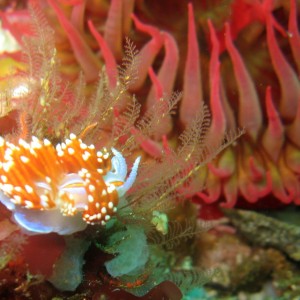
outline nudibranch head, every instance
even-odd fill
[[[35,137],[28,143],[21,138],[16,146],[0,137],[0,190],[4,193],[0,200],[13,214],[15,221],[28,231],[38,233],[56,232],[60,234],[69,234],[82,230],[89,224],[99,223],[103,225],[116,213],[119,198],[123,196],[132,185],[135,180],[140,159],[136,159],[131,172],[127,178],[127,164],[121,153],[114,149],[108,150],[104,148],[100,151],[95,150],[94,145],[87,145],[71,133],[70,138],[55,147],[46,138],[42,141]]]

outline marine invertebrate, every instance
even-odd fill
[[[70,139],[66,139],[65,143],[57,144],[55,149],[49,140],[41,141],[34,136],[29,144],[20,138],[17,145],[7,142],[2,137],[0,141],[1,155],[1,181],[0,188],[2,192],[1,201],[13,214],[14,220],[29,232],[42,233],[56,232],[60,234],[70,234],[84,229],[87,223],[99,223],[103,225],[113,216],[116,211],[119,200],[132,185],[136,177],[140,158],[136,159],[132,171],[126,180],[127,168],[126,162],[121,153],[114,149],[110,152],[105,148],[97,152],[92,144],[88,146],[71,133]]]
[[[193,225],[197,218],[190,202],[183,206],[191,208],[182,210],[178,206],[185,197],[186,191],[192,191],[200,169],[241,134],[227,134],[217,142],[209,139],[209,123],[210,117],[207,107],[203,105],[194,119],[179,137],[177,149],[172,150],[166,139],[163,147],[159,142],[159,136],[164,133],[176,105],[181,97],[179,92],[159,98],[146,113],[140,113],[140,106],[135,97],[128,92],[136,80],[140,56],[129,40],[125,47],[125,56],[116,77],[104,69],[100,73],[100,80],[92,87],[87,85],[82,75],[76,83],[68,82],[60,71],[52,32],[38,6],[32,5],[31,9],[33,22],[33,36],[24,39],[22,50],[26,53],[24,69],[10,78],[18,83],[7,88],[2,95],[7,98],[7,107],[15,109],[19,123],[17,130],[5,134],[0,140],[0,159],[1,181],[0,190],[6,195],[1,195],[1,203],[11,211],[13,219],[28,233],[43,233],[42,237],[47,237],[49,233],[66,244],[65,251],[56,262],[51,276],[47,265],[47,278],[59,291],[73,291],[81,284],[83,259],[86,250],[94,247],[104,256],[101,264],[97,265],[104,274],[135,295],[143,295],[158,284],[166,280],[173,280],[185,290],[203,283],[203,271],[198,269],[188,272],[192,277],[190,282],[186,271],[175,269],[173,264],[181,254],[170,248],[178,246],[178,241],[191,237],[196,230],[192,225],[178,226],[173,231],[168,214],[172,208],[174,223],[180,223],[187,212]],[[141,148],[151,153],[156,159],[147,159]],[[17,100],[13,95],[17,88],[23,89]],[[127,163],[133,167],[127,178]],[[142,163],[140,166],[137,152],[142,153]],[[164,254],[163,245],[167,245],[171,250]],[[69,238],[64,236],[83,231]]]
[[[225,24],[218,24],[216,15],[212,14],[211,20],[206,20],[206,13],[195,12],[190,3],[188,10],[188,33],[187,54],[184,66],[183,87],[183,98],[180,104],[179,121],[183,127],[187,126],[194,115],[206,98],[212,114],[212,120],[210,129],[211,139],[218,140],[225,131],[236,126],[245,127],[246,133],[239,144],[227,148],[216,160],[200,171],[199,178],[200,186],[205,183],[206,189],[195,194],[201,203],[209,204],[222,200],[222,205],[228,207],[235,206],[239,198],[251,203],[257,203],[260,199],[270,196],[284,203],[299,202],[299,170],[298,149],[299,137],[291,133],[299,119],[296,113],[299,103],[300,84],[296,74],[297,58],[294,54],[292,59],[281,52],[276,40],[274,29],[278,30],[281,35],[277,36],[284,44],[286,36],[285,30],[276,20],[274,11],[283,10],[280,2],[276,6],[270,1],[250,3],[246,1],[232,1],[232,16],[224,15]],[[290,1],[290,11],[286,11],[286,25],[293,34],[290,38],[292,50],[298,39],[296,20],[296,1]],[[246,40],[243,34],[256,28],[260,39],[266,39],[266,46],[257,48],[256,35]],[[205,34],[197,40],[195,18],[201,25],[197,29]],[[248,47],[259,54],[257,60],[253,59],[253,52],[248,53]],[[205,47],[210,47],[209,60],[206,53],[200,51]],[[211,11],[219,9],[218,3],[211,6]],[[286,42],[284,49],[286,53],[290,51]],[[276,80],[280,83],[280,91],[278,90]],[[272,74],[263,78],[262,73]],[[276,90],[276,95],[271,93],[271,89]],[[163,76],[162,82],[170,77]],[[202,74],[208,74],[208,81]],[[234,79],[227,74],[234,74]],[[241,54],[246,55],[249,62]],[[167,53],[164,59],[167,60]]]
[[[280,1],[273,5],[270,1],[231,1],[232,17],[223,12],[221,23],[214,16],[207,22],[197,10],[204,2],[188,6],[188,37],[186,62],[182,58],[182,34],[185,23],[163,24],[153,18],[152,8],[146,13],[147,1],[137,3],[132,18],[135,30],[130,31],[130,13],[133,9],[133,1],[111,1],[105,31],[100,30],[102,21],[94,17],[107,9],[100,0],[91,11],[89,1],[62,1],[49,0],[49,20],[53,8],[66,35],[56,23],[56,49],[51,30],[36,9],[33,20],[37,24],[32,32],[38,36],[21,42],[28,58],[26,68],[12,78],[18,82],[2,94],[8,99],[9,108],[18,110],[19,130],[5,136],[4,165],[3,170],[9,168],[11,155],[16,155],[15,149],[39,144],[43,146],[57,145],[55,160],[66,172],[61,178],[56,177],[55,188],[47,180],[34,182],[27,189],[39,186],[36,201],[40,205],[45,198],[43,192],[57,194],[52,202],[58,209],[58,218],[67,221],[58,228],[38,224],[38,219],[46,217],[51,209],[34,210],[35,218],[30,219],[31,201],[24,203],[25,224],[31,230],[55,231],[61,234],[72,233],[85,228],[85,203],[92,206],[89,193],[95,186],[85,185],[89,176],[80,162],[91,156],[82,151],[80,161],[65,162],[64,153],[73,158],[78,146],[67,147],[76,139],[72,132],[86,141],[86,147],[94,153],[87,145],[93,143],[96,150],[106,146],[111,152],[112,161],[99,185],[116,186],[112,194],[118,196],[119,204],[113,218],[100,226],[89,226],[89,230],[78,234],[78,242],[71,239],[50,280],[60,291],[77,289],[82,277],[83,256],[86,249],[96,246],[94,251],[114,255],[113,259],[105,257],[97,266],[97,278],[106,278],[116,287],[128,290],[134,295],[143,295],[155,285],[165,280],[173,280],[183,291],[202,283],[203,271],[196,268],[188,271],[183,270],[179,257],[185,251],[175,251],[182,240],[191,239],[196,230],[193,226],[196,213],[191,214],[187,208],[177,207],[181,200],[196,195],[202,202],[211,203],[225,198],[224,206],[234,206],[239,196],[253,203],[268,195],[273,195],[285,203],[296,202],[299,196],[298,143],[298,118],[294,113],[299,106],[292,96],[298,95],[298,79],[293,73],[297,66],[297,38],[291,41],[291,48],[287,43],[285,29],[290,18],[292,37],[297,37],[295,1],[291,1],[291,14],[278,24],[277,13],[287,14]],[[260,38],[267,42],[259,46],[258,65],[272,74],[263,80],[255,62],[249,60],[248,51],[256,37],[250,33],[248,42],[242,38],[257,26]],[[129,41],[125,47],[125,58],[120,71],[117,66],[122,50],[122,37],[128,33],[141,49],[139,55]],[[235,127],[246,127],[247,134],[243,136],[241,144],[233,144],[221,152],[235,138],[224,133]],[[2,198],[3,203],[12,210],[16,220],[21,211],[18,197],[12,201]],[[134,169],[126,182],[126,172],[119,169],[118,176],[111,170],[123,165],[125,159]],[[137,177],[135,158],[141,154],[143,158]],[[180,84],[184,90],[182,102],[179,94],[171,94]],[[25,168],[27,155],[18,165],[18,174]],[[69,61],[67,68],[58,64],[58,57]],[[88,222],[97,223],[98,213],[104,213],[97,211]],[[79,74],[75,59],[81,65],[84,74]],[[211,121],[204,99],[209,99],[208,105],[212,115]],[[11,188],[1,183],[8,196]],[[278,40],[282,49],[292,50],[281,55]],[[191,224],[182,222],[187,216],[192,219]],[[220,8],[218,1],[214,1],[215,6],[206,9]],[[68,83],[64,80],[77,77],[75,82]],[[66,277],[79,279],[66,283]],[[246,18],[235,18],[242,12]],[[94,168],[92,174],[102,175]],[[145,41],[145,35],[150,35],[150,41]],[[277,78],[281,88],[276,90]],[[138,94],[139,104],[132,92]],[[69,68],[73,61],[76,70]],[[100,196],[100,188],[93,199]],[[60,190],[65,201],[60,201]],[[21,136],[28,142],[18,141]],[[257,78],[261,79],[261,87],[257,83]],[[218,153],[217,160],[210,161]],[[293,67],[286,65],[288,59]],[[66,37],[72,46],[67,46]],[[223,27],[224,20],[230,22]],[[20,87],[23,93],[16,93]]]
[[[283,203],[299,203],[299,136],[296,131],[299,126],[299,80],[297,76],[299,69],[299,35],[297,25],[297,1],[291,0],[288,6],[286,1],[256,1],[252,2],[241,0],[231,1],[227,6],[216,0],[214,4],[194,3],[195,8],[189,3],[188,14],[184,2],[177,3],[180,13],[185,15],[181,22],[172,22],[177,16],[177,12],[167,5],[166,9],[171,10],[167,18],[156,18],[157,15],[165,14],[154,1],[134,4],[134,1],[113,1],[109,7],[101,3],[78,1],[60,4],[54,0],[48,0],[49,5],[44,4],[50,21],[56,30],[56,45],[63,64],[60,71],[69,78],[75,78],[78,73],[78,64],[83,71],[87,80],[93,82],[104,64],[109,71],[110,89],[115,87],[118,80],[116,61],[120,60],[123,36],[128,35],[141,47],[140,55],[142,63],[137,67],[139,76],[137,80],[130,83],[130,90],[145,96],[141,103],[148,109],[164,95],[170,95],[176,86],[176,78],[184,92],[177,119],[166,118],[162,126],[148,139],[143,138],[135,129],[131,131],[142,149],[151,156],[160,157],[167,140],[172,141],[177,139],[181,128],[186,128],[205,102],[209,104],[212,117],[210,132],[212,140],[220,140],[226,130],[238,127],[245,127],[247,133],[238,146],[231,146],[213,162],[199,172],[199,186],[206,186],[204,191],[195,191],[194,195],[203,203],[213,203],[221,200],[226,207],[235,206],[239,197],[250,203],[256,203],[261,199],[271,196]],[[54,22],[53,11],[61,24]],[[188,41],[184,38],[188,26]],[[130,20],[131,11],[136,14]],[[282,17],[279,23],[277,14]],[[150,36],[150,40],[146,40],[145,36]],[[96,53],[101,50],[101,57]],[[108,18],[97,18],[104,15]]]

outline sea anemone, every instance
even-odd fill
[[[140,48],[140,63],[137,68],[138,78],[129,86],[129,90],[140,96],[143,107],[147,110],[163,96],[170,95],[177,86],[184,91],[176,119],[166,118],[159,131],[152,135],[150,141],[138,135],[136,130],[132,131],[144,151],[151,156],[160,157],[163,151],[163,145],[176,143],[177,137],[182,128],[186,128],[205,102],[209,105],[212,118],[210,129],[210,138],[216,142],[221,140],[226,132],[236,128],[245,128],[246,133],[238,145],[233,145],[220,154],[215,161],[199,171],[198,178],[199,191],[193,194],[204,203],[222,202],[222,206],[231,207],[235,206],[238,199],[243,199],[250,203],[256,203],[260,199],[270,196],[282,203],[300,203],[299,179],[299,110],[300,85],[297,73],[300,65],[298,52],[300,40],[297,24],[297,5],[296,0],[275,2],[266,0],[249,2],[244,0],[228,1],[227,6],[218,0],[212,4],[196,3],[192,5],[181,1],[166,4],[163,11],[157,2],[112,1],[110,5],[103,1],[65,1],[59,4],[56,0],[48,0],[49,6],[45,5],[49,19],[55,29],[58,54],[62,62],[61,72],[70,79],[76,78],[78,69],[83,70],[86,79],[91,82],[97,79],[99,71],[104,64],[107,70],[110,87],[114,87],[117,82],[117,63],[122,55],[122,45],[125,36],[129,36]],[[145,40],[145,35],[151,36],[149,41]],[[204,185],[206,190],[200,191]],[[187,26],[187,41],[185,36]]]
[[[1,115],[7,117],[14,113],[16,123],[14,129],[3,133],[1,153],[1,201],[10,211],[15,222],[27,233],[45,233],[54,232],[64,236],[65,250],[55,264],[50,282],[60,291],[74,291],[81,282],[85,251],[88,249],[103,259],[96,265],[95,286],[100,278],[114,287],[125,289],[136,295],[143,295],[154,286],[165,280],[174,281],[184,292],[202,283],[203,271],[191,265],[187,271],[182,268],[184,251],[176,251],[178,247],[186,247],[190,256],[191,244],[182,242],[190,239],[195,233],[196,212],[190,202],[181,202],[192,197],[202,204],[221,203],[228,207],[236,206],[239,198],[253,204],[269,195],[283,203],[299,203],[299,110],[299,41],[296,2],[291,0],[289,7],[286,2],[232,0],[227,5],[217,0],[210,4],[195,1],[194,5],[179,1],[168,2],[163,8],[154,1],[113,0],[109,3],[104,1],[66,0],[62,1],[50,0],[45,1],[29,1],[33,26],[24,26],[28,36],[22,40],[12,24],[16,11],[2,13],[3,26],[14,34],[26,59],[1,82],[5,89],[1,94],[2,106]],[[245,133],[237,143],[233,142],[240,134],[230,134],[238,128],[245,128]],[[20,55],[4,54],[18,62]],[[26,9],[23,16],[26,24],[30,18]],[[127,164],[133,168],[127,177]],[[175,89],[183,90],[183,94],[173,93]],[[43,12],[37,7],[37,2],[44,8]]]
[[[33,24],[30,35],[23,39],[22,52],[24,57],[22,70],[3,79],[4,85],[1,96],[6,99],[4,115],[10,110],[15,111],[18,125],[14,130],[4,133],[0,141],[0,184],[3,219],[8,218],[11,212],[12,219],[25,234],[34,234],[38,237],[52,235],[64,240],[64,252],[55,263],[52,274],[46,278],[59,291],[75,291],[81,283],[85,252],[94,247],[97,255],[102,255],[102,262],[98,265],[97,278],[105,278],[114,285],[137,295],[143,295],[163,281],[172,280],[185,292],[203,282],[204,271],[191,266],[187,273],[181,269],[182,252],[176,253],[175,248],[181,246],[179,241],[192,239],[196,232],[196,212],[191,202],[184,202],[186,194],[194,189],[198,171],[239,136],[241,132],[224,134],[217,141],[210,138],[209,129],[210,115],[206,106],[202,105],[192,121],[178,137],[176,149],[172,149],[167,140],[161,145],[160,138],[171,123],[173,111],[181,96],[179,92],[162,96],[144,113],[139,112],[141,107],[134,95],[127,91],[139,80],[138,71],[142,57],[128,39],[125,45],[125,54],[114,78],[106,67],[99,71],[99,80],[92,85],[87,85],[83,74],[79,75],[75,82],[69,82],[59,68],[53,33],[40,7],[34,1],[30,7]],[[145,152],[150,153],[156,159],[149,159]],[[131,171],[127,173],[127,165],[131,166]],[[164,246],[171,250],[164,252]]]

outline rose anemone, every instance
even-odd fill
[[[61,71],[70,81],[77,77],[79,70],[83,70],[86,80],[94,83],[102,67],[106,67],[110,84],[113,88],[117,83],[117,64],[122,56],[124,37],[129,36],[140,49],[140,63],[138,67],[138,79],[130,86],[130,92],[138,94],[146,110],[164,95],[169,95],[176,89],[183,90],[183,96],[176,118],[167,120],[163,130],[150,141],[140,140],[141,148],[151,156],[159,156],[168,143],[172,144],[182,129],[186,128],[205,102],[209,106],[212,118],[208,134],[213,141],[218,142],[223,138],[225,132],[244,127],[247,133],[237,143],[224,150],[216,159],[201,170],[195,180],[199,187],[205,186],[204,190],[193,193],[200,202],[210,204],[217,202],[226,207],[234,207],[239,199],[251,204],[264,203],[266,197],[271,196],[274,202],[300,204],[300,186],[299,182],[300,164],[300,85],[299,81],[300,61],[300,37],[297,25],[297,0],[283,1],[258,0],[254,1],[240,0],[228,1],[228,5],[216,0],[209,4],[195,1],[195,5],[182,1],[169,1],[162,7],[158,1],[111,0],[110,4],[106,1],[64,1],[50,0],[41,2],[56,35],[56,44],[62,65]]]

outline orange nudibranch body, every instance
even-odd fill
[[[42,141],[33,136],[30,143],[20,139],[16,146],[0,137],[0,190],[4,193],[0,200],[6,207],[12,211],[15,221],[28,231],[38,233],[56,232],[62,234],[69,234],[84,229],[87,224],[99,223],[103,225],[116,213],[119,197],[122,197],[135,181],[140,158],[136,159],[131,172],[127,179],[127,166],[123,155],[113,148],[109,151],[105,148],[100,151],[95,150],[94,145],[87,145],[71,133],[69,139],[55,147],[46,138]],[[56,224],[51,225],[52,221]],[[68,224],[72,225],[69,229]]]

